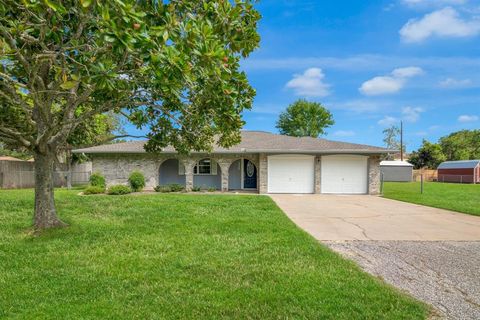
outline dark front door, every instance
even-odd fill
[[[249,189],[256,189],[257,187],[257,170],[254,164],[250,161],[246,159],[244,159],[244,188]]]

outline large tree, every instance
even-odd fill
[[[436,169],[440,163],[446,160],[446,158],[442,151],[441,145],[435,143],[431,143],[424,139],[422,145],[418,150],[411,153],[409,160],[409,162],[413,164],[416,169],[427,168],[432,169]]]
[[[333,117],[329,110],[328,110],[319,103],[315,102],[311,102],[301,99],[288,106],[286,110],[281,113],[275,127],[278,128],[281,134],[292,136],[301,137],[305,136],[316,137],[326,134],[325,129],[333,125],[334,123]]]
[[[439,142],[442,149],[448,160],[469,160],[480,159],[480,130],[462,130],[441,138]]]
[[[209,150],[214,140],[226,148],[239,142],[243,122],[241,116],[243,110],[250,108],[255,92],[248,83],[246,74],[239,71],[239,61],[258,46],[259,36],[256,30],[259,14],[253,7],[251,0],[228,1],[224,0],[193,1],[183,0],[158,1],[152,0],[116,0],[108,1],[86,0],[0,0],[0,139],[4,142],[23,147],[35,156],[35,195],[34,228],[41,229],[65,225],[57,216],[54,201],[52,173],[56,154],[65,148],[68,139],[79,126],[106,112],[124,113],[136,126],[149,126],[147,151],[157,151],[170,144],[180,152]]]

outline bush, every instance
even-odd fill
[[[218,190],[214,187],[210,187],[206,190],[208,190],[208,192],[214,192]]]
[[[84,195],[101,194],[105,193],[105,187],[103,186],[88,186],[83,192]]]
[[[170,184],[169,186],[172,192],[180,192],[184,190],[184,186],[180,184]]]
[[[101,173],[97,172],[95,173],[94,173],[90,176],[89,181],[91,186],[100,187],[101,187],[105,188],[106,184],[105,179]]]
[[[193,186],[192,188],[192,192],[197,192],[201,191],[201,187],[199,186]]]
[[[130,174],[128,181],[131,188],[134,192],[140,192],[145,186],[145,179],[144,175],[140,172],[139,171],[135,171]]]
[[[167,193],[170,192],[180,192],[184,190],[184,186],[180,184],[169,184],[167,185],[157,186],[153,189],[157,192]]]
[[[107,192],[110,195],[122,195],[131,193],[132,191],[130,187],[125,185],[114,185],[110,187]]]
[[[165,185],[163,186],[157,186],[153,189],[157,192],[165,193],[172,192],[171,188],[169,187],[171,186]]]

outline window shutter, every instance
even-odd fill
[[[185,167],[182,162],[179,161],[178,164],[178,175],[185,175]]]
[[[216,160],[215,162],[212,158],[211,161],[211,175],[217,175],[217,165]]]

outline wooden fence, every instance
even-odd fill
[[[418,170],[413,170],[413,181],[417,181],[417,182],[421,180],[421,175],[423,175],[424,179],[424,181],[438,181],[438,174],[437,170],[425,169],[422,169]]]
[[[31,188],[35,186],[34,169],[34,163],[26,161],[0,161],[0,188],[3,189],[26,188]],[[72,184],[76,185],[88,183],[91,173],[91,165],[87,163],[72,167]],[[62,165],[57,167],[54,173],[54,183],[56,187],[65,187],[67,184],[67,175],[66,166]]]

